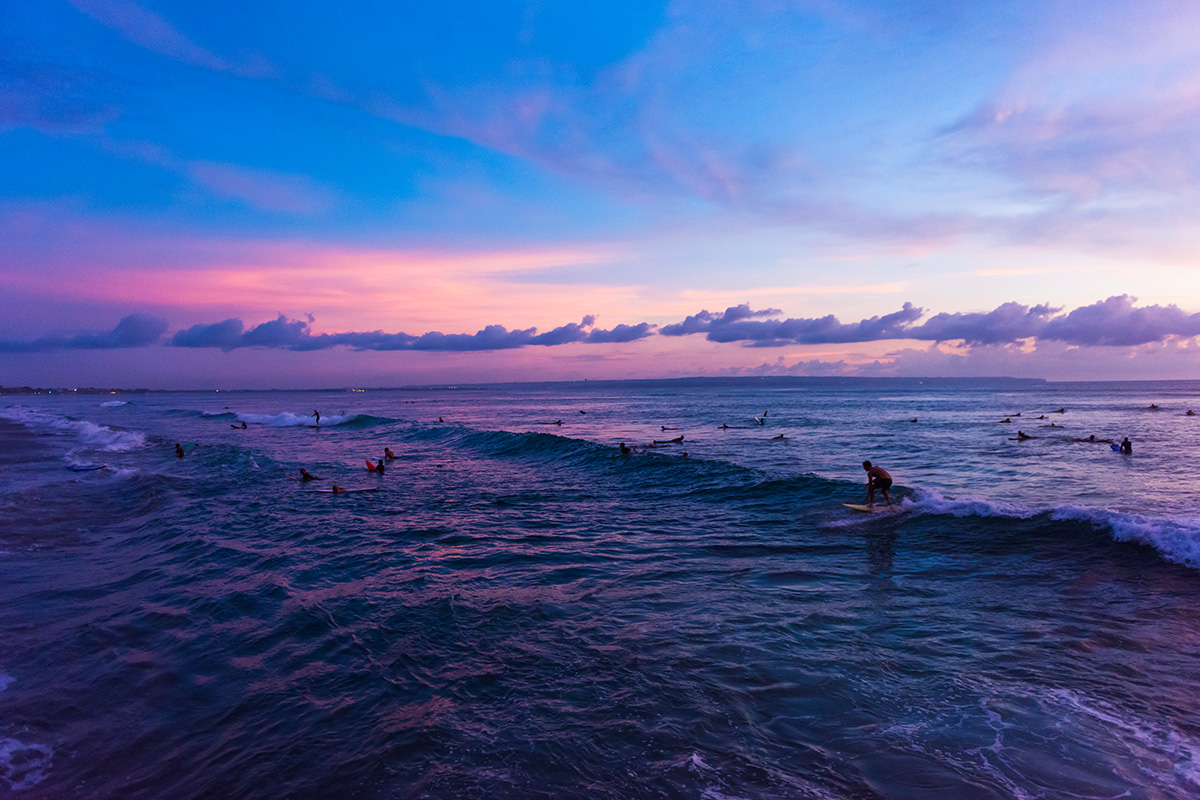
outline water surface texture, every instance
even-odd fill
[[[0,413],[0,797],[29,798],[1094,798],[1180,798],[1200,795],[1200,618],[1200,486],[1193,475],[1200,439],[1200,382],[1047,384],[1006,381],[744,381],[727,384],[653,383],[344,392],[213,393],[5,398]],[[863,458],[880,463],[895,476],[897,510],[864,515],[841,505],[863,502]],[[1084,439],[1091,436],[1134,442],[1132,456]],[[397,454],[382,476],[366,469],[388,446]],[[332,483],[377,492],[322,495]],[[297,482],[300,466],[323,480]]]

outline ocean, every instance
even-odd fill
[[[1200,382],[1056,383],[1009,380],[784,380],[732,379],[305,392],[206,392],[0,397],[0,797],[27,798],[922,798],[1187,798],[1200,796],[1200,485],[1194,472],[1200,440]],[[843,506],[864,501],[865,458],[892,473],[894,508],[864,514]],[[387,448],[397,455],[381,474],[367,470]],[[333,484],[375,492],[322,494]],[[322,480],[297,481],[301,466]]]

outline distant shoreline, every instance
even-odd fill
[[[1197,381],[1184,379],[1140,380],[1054,381],[1040,378],[988,377],[911,377],[791,376],[758,376],[754,377],[691,377],[656,379],[631,379],[552,381],[531,381],[425,384],[388,387],[333,387],[294,389],[241,388],[237,389],[167,389],[127,388],[0,387],[0,396],[104,396],[191,393],[211,394],[230,393],[367,392],[396,391],[481,391],[522,387],[534,389],[557,389],[649,387],[653,386],[702,388],[709,387],[782,388],[808,386],[925,386],[929,388],[972,385],[1016,388],[1049,385],[1095,383],[1114,384],[1185,384]]]

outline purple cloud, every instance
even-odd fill
[[[970,345],[1008,343],[1040,335],[1050,317],[1061,310],[1043,304],[1031,308],[1014,302],[1007,302],[989,312],[973,313],[939,313],[921,325],[910,329],[906,338],[940,341],[961,340]]]
[[[648,323],[615,326],[612,330],[594,329],[595,316],[585,316],[580,323],[570,323],[541,334],[534,327],[511,331],[501,325],[490,325],[473,334],[447,334],[435,331],[416,336],[400,332],[391,334],[380,331],[312,335],[310,327],[311,320],[290,320],[281,313],[277,318],[246,330],[241,320],[231,319],[208,325],[200,324],[178,332],[170,340],[170,346],[194,348],[214,347],[229,350],[246,347],[262,347],[304,351],[321,350],[342,346],[358,350],[393,351],[431,351],[454,352],[504,350],[532,346],[552,346],[574,343],[601,343],[630,342],[653,335],[655,328]]]
[[[686,318],[683,322],[663,327],[661,334],[672,336],[686,335],[704,332],[708,340],[721,343],[746,342],[755,347],[767,347],[794,344],[816,344],[845,343],[906,338],[910,326],[923,314],[923,310],[906,302],[900,311],[880,317],[873,317],[856,323],[842,324],[833,314],[820,318],[756,319],[780,313],[777,309],[752,311],[747,304],[731,307],[721,314],[704,311]]]
[[[140,314],[132,314],[121,319],[112,331],[97,333],[85,333],[63,337],[49,336],[30,341],[0,341],[0,352],[32,352],[73,349],[93,350],[134,348],[159,344],[168,327],[166,319]]]
[[[718,312],[703,311],[660,329],[648,322],[597,330],[594,315],[540,334],[536,328],[510,330],[502,325],[489,325],[473,334],[430,332],[419,335],[373,331],[313,335],[311,316],[304,320],[288,319],[284,314],[248,329],[236,317],[212,324],[198,324],[176,332],[166,343],[171,347],[236,349],[249,347],[309,351],[346,347],[356,350],[458,352],[509,350],[532,346],[550,347],[576,343],[597,344],[628,343],[655,335],[680,336],[699,334],[716,343],[740,343],[748,347],[776,347],[788,345],[843,344],[890,340],[959,341],[972,347],[1013,345],[1030,339],[1084,346],[1132,346],[1200,336],[1200,313],[1186,313],[1174,305],[1134,307],[1137,299],[1124,294],[1061,314],[1061,310],[1043,304],[1030,307],[1010,301],[988,312],[939,313],[918,326],[924,310],[906,302],[899,311],[844,324],[832,315],[816,318],[762,319],[779,313],[777,309],[753,310],[746,303]],[[165,319],[136,314],[123,318],[113,331],[64,337],[46,337],[30,341],[0,341],[0,352],[141,347],[160,342],[167,328]]]

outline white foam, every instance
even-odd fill
[[[925,513],[948,514],[959,517],[971,516],[1028,519],[1044,511],[1038,509],[1020,506],[1014,504],[988,500],[972,496],[952,499],[945,497],[935,490],[923,489],[917,492],[914,498],[905,498],[901,500],[901,507]]]
[[[38,744],[26,744],[15,739],[5,738],[0,740],[0,776],[15,791],[27,789],[42,781],[51,765],[53,751],[49,747]]]
[[[109,408],[123,406],[129,404],[128,401],[114,400],[112,401],[108,401],[100,403],[100,407],[105,408]]]
[[[25,407],[15,406],[0,410],[0,417],[31,427],[49,429],[66,434],[75,436],[83,443],[95,449],[111,452],[124,452],[145,446],[145,434],[134,431],[119,431],[84,420],[76,420],[39,411]]]

